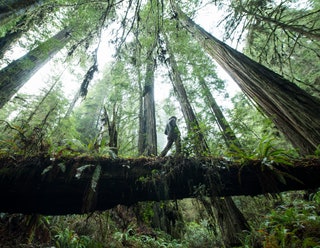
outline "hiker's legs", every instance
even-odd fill
[[[175,140],[168,139],[166,147],[164,148],[160,155],[160,157],[164,157],[167,153],[171,147],[174,141]]]

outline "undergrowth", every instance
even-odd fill
[[[162,230],[152,227],[152,223],[142,223],[138,221],[131,208],[120,207],[99,213],[94,213],[90,215],[75,215],[51,217],[40,216],[35,219],[39,222],[30,222],[33,218],[21,215],[1,215],[0,237],[12,235],[16,241],[15,247],[50,247],[65,248],[106,247],[110,248],[131,247],[144,247],[148,248],[165,247],[174,248],[186,247],[190,248],[211,247],[224,247],[221,240],[215,235],[216,232],[203,211],[189,201],[184,200],[181,204],[185,225],[180,237],[174,237]],[[289,247],[302,248],[320,248],[320,191],[313,193],[307,200],[305,192],[282,193],[281,195],[270,197],[261,196],[253,198],[243,197],[237,197],[233,199],[241,210],[250,224],[251,230],[239,234],[242,245],[237,247],[246,248],[262,247],[267,248],[285,248]],[[14,241],[0,239],[2,245]],[[7,234],[3,231],[7,228]],[[193,206],[192,212],[189,207]]]
[[[285,193],[281,194],[282,199],[275,202],[273,209],[269,210],[259,218],[253,221],[251,226],[252,228],[249,232],[245,232],[241,237],[243,245],[240,247],[249,248],[253,247],[274,248],[285,248],[289,247],[302,248],[320,248],[320,190],[319,192],[312,194],[308,200],[304,199],[306,193]],[[259,209],[256,209],[254,215],[259,214]]]

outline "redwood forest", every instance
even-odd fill
[[[3,0],[0,6],[0,247],[37,248],[104,248],[137,247],[200,248],[204,247],[225,248],[233,247],[244,248],[320,248],[320,0],[314,0],[26,0]]]

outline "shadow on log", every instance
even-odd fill
[[[292,165],[279,164],[265,165],[260,161],[252,160],[242,164],[215,158],[148,158],[126,159],[94,158],[83,157],[75,158],[62,158],[53,160],[49,158],[34,158],[21,159],[5,158],[0,159],[0,212],[29,214],[36,213],[50,215],[77,214],[109,209],[119,204],[128,206],[140,201],[155,201],[196,197],[200,194],[211,196],[217,196],[256,195],[270,193],[276,193],[284,191],[313,189],[320,186],[320,159],[313,159],[292,161]]]

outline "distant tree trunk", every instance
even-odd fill
[[[45,100],[47,99],[52,92],[55,87],[59,82],[59,80],[55,80],[55,82],[51,85],[50,89],[49,89],[41,100],[30,114],[26,121],[26,124],[30,122],[31,122],[31,121],[34,116],[40,109]]]
[[[213,206],[217,212],[217,216],[219,223],[222,223],[222,230],[228,230],[227,233],[222,232],[223,236],[227,235],[230,237],[226,241],[230,244],[236,244],[240,241],[233,235],[230,235],[229,231],[245,230],[249,230],[249,226],[246,220],[240,210],[238,209],[233,200],[232,197],[226,197],[219,201],[225,201],[225,204],[216,204],[216,199],[210,198]],[[200,78],[199,82],[203,90],[208,103],[209,104],[219,126],[223,134],[224,139],[227,146],[231,151],[234,146],[241,148],[241,144],[235,135],[231,127],[224,116],[220,108],[211,93],[209,88],[204,80],[205,79]],[[230,226],[234,226],[234,230],[230,230]],[[230,221],[225,221],[224,219],[228,220]]]
[[[143,154],[146,146],[146,123],[144,119],[144,104],[142,93],[142,89],[141,91],[140,90],[141,94],[139,101],[139,125],[138,142],[138,154],[141,155]]]
[[[155,111],[154,88],[154,79],[155,65],[155,61],[153,57],[153,53],[156,45],[156,43],[154,43],[148,52],[147,57],[146,71],[145,78],[145,82],[142,97],[143,102],[141,107],[141,111],[142,115],[140,126],[141,134],[140,139],[139,153],[148,156],[157,155],[157,143],[156,124]]]
[[[262,110],[271,118],[277,128],[282,131],[286,138],[292,143],[294,147],[298,148],[301,155],[313,154],[320,142],[320,100],[310,95],[294,84],[272,71],[225,44],[214,37],[192,21],[189,17],[180,10],[174,0],[172,0],[172,6],[178,20],[199,42],[202,46],[230,75],[237,83],[244,93],[257,103]]]
[[[32,76],[46,63],[58,52],[63,48],[70,39],[70,29],[64,29],[54,36],[41,44],[36,48],[25,55],[19,59],[14,61],[0,71],[0,108],[2,108],[11,98]]]
[[[117,115],[117,108],[115,103],[114,102],[112,113],[112,120],[111,120],[105,107],[104,108],[103,120],[104,124],[103,125],[103,129],[100,133],[101,137],[100,138],[100,144],[104,134],[106,130],[107,131],[109,139],[108,146],[109,146],[111,151],[113,151],[115,155],[118,155],[118,139],[117,122],[116,123]]]
[[[228,148],[232,149],[232,145],[237,146],[235,147],[241,148],[241,144],[240,143],[228,122],[224,116],[219,106],[211,93],[209,88],[203,78],[199,78],[199,82],[202,88],[206,99],[212,111],[216,118],[217,123],[221,130],[225,141]]]
[[[205,139],[202,132],[201,132],[199,123],[189,101],[188,97],[179,72],[177,63],[173,54],[170,49],[170,45],[167,37],[165,35],[165,39],[167,50],[169,57],[166,61],[167,66],[169,70],[169,75],[179,102],[182,112],[188,128],[188,133],[192,135],[194,146],[195,151],[198,156],[201,156],[209,152],[209,148]]]
[[[145,154],[149,156],[152,155],[157,155],[157,145],[156,124],[155,111],[154,88],[154,81],[155,63],[154,59],[150,55],[147,66],[146,75],[145,89],[144,102],[144,107],[146,123],[146,149]]]
[[[93,78],[95,74],[98,70],[98,60],[97,56],[98,56],[99,43],[97,47],[94,51],[92,55],[93,59],[93,63],[87,71],[81,84],[80,89],[80,96],[84,98],[87,96],[88,90],[89,85]]]
[[[210,151],[195,115],[187,96],[180,74],[178,68],[177,63],[173,54],[171,51],[169,42],[167,37],[165,36],[166,47],[169,55],[169,59],[167,59],[168,67],[170,64],[170,71],[171,79],[178,97],[179,102],[186,122],[189,133],[195,132],[195,144],[196,154],[199,156],[206,154],[208,155]],[[226,245],[239,244],[238,234],[244,230],[248,230],[249,226],[246,221],[243,215],[234,203],[231,197],[225,197],[223,200],[213,195],[211,198],[211,200],[215,209],[215,218],[219,225],[224,241]]]
[[[76,104],[80,97],[80,89],[79,89],[74,96],[73,99],[69,105],[69,107],[66,113],[64,118],[68,118],[71,114]]]

